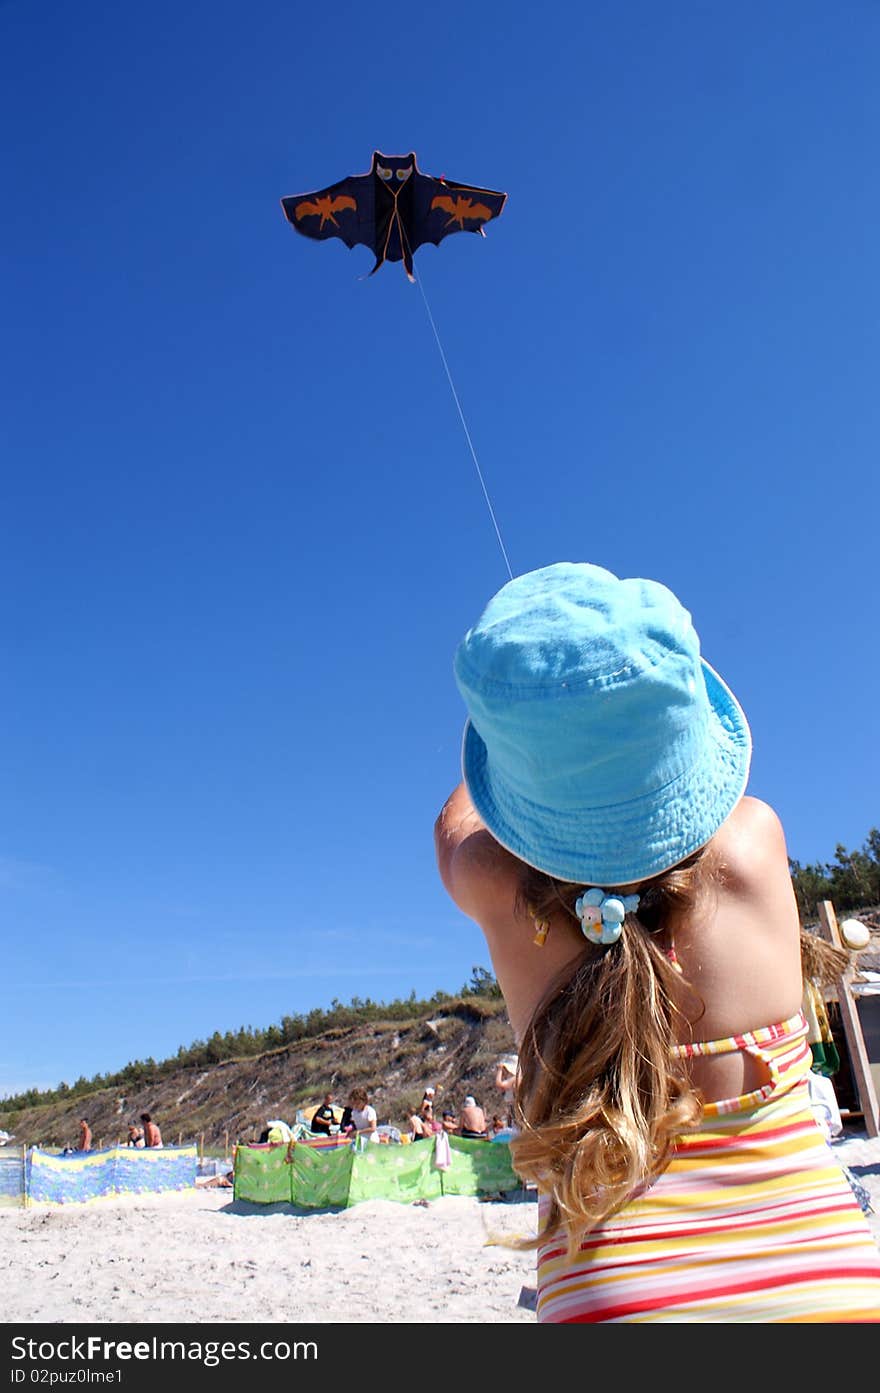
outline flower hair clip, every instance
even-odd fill
[[[585,936],[592,943],[606,945],[612,944],[619,938],[626,914],[638,910],[640,899],[638,894],[623,896],[607,893],[601,888],[593,887],[586,891],[576,901],[575,910]]]

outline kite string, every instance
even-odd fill
[[[413,272],[413,277],[419,288],[435,340],[471,455],[509,577],[512,581],[513,574],[495,514],[479,463],[459,398],[452,377],[448,363],[424,289],[421,278]]]

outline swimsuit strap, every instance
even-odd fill
[[[672,1047],[673,1058],[683,1059],[742,1051],[759,1060],[766,1066],[770,1077],[767,1083],[735,1100],[739,1109],[757,1105],[770,1097],[779,1086],[783,1076],[793,1064],[799,1062],[803,1052],[801,1046],[807,1031],[807,1022],[800,1009],[795,1015],[783,1022],[718,1040],[680,1044]],[[707,1109],[727,1111],[728,1107],[723,1103],[707,1104]]]
[[[751,1031],[712,1041],[686,1043],[673,1046],[673,1056],[679,1058],[692,1057],[698,1055],[711,1055],[744,1050],[750,1053],[762,1054],[764,1046],[771,1046],[794,1035],[800,1035],[807,1026],[803,1013],[800,1009],[796,1014],[783,1022]]]

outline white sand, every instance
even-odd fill
[[[510,1202],[484,1202],[468,1197],[443,1197],[425,1207],[382,1200],[369,1200],[342,1211],[308,1213],[285,1205],[262,1206],[233,1200],[231,1190],[201,1188],[193,1192],[150,1197],[110,1198],[76,1206],[0,1210],[0,1284],[4,1322],[167,1322],[171,1323],[336,1322],[414,1323],[535,1322],[534,1312],[517,1304],[523,1287],[534,1288],[534,1255],[490,1244],[491,1237],[534,1233],[537,1205],[532,1197]]]
[[[0,1289],[3,1293],[3,1320],[11,1325],[47,1322],[288,1323],[535,1323],[535,1312],[518,1303],[523,1289],[534,1289],[534,1256],[493,1244],[492,1238],[533,1233],[538,1211],[532,1192],[508,1203],[447,1196],[424,1207],[375,1199],[342,1211],[308,1213],[282,1205],[264,1206],[234,1201],[230,1190],[203,1188],[185,1194],[102,1200],[81,1206],[0,1210]],[[880,1140],[857,1135],[835,1145],[835,1152],[872,1194],[875,1212],[869,1221],[880,1244]]]

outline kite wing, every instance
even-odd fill
[[[417,174],[413,203],[413,217],[408,239],[412,252],[425,243],[439,244],[447,235],[462,231],[473,232],[482,235],[485,223],[499,216],[505,205],[507,193]]]
[[[281,198],[281,203],[285,216],[290,224],[303,235],[318,240],[339,238],[350,248],[363,244],[373,249],[375,220],[372,180],[370,175],[349,177],[316,192]]]
[[[386,156],[375,150],[370,171],[365,175],[351,176],[314,193],[282,198],[282,208],[290,224],[303,235],[322,240],[336,236],[350,248],[362,244],[370,247],[376,258],[371,275],[386,261],[403,261],[408,277],[413,280],[413,253],[424,243],[438,244],[452,232],[467,231],[483,234],[484,223],[500,215],[507,197],[505,193],[423,175],[418,169],[414,152],[404,156]]]

